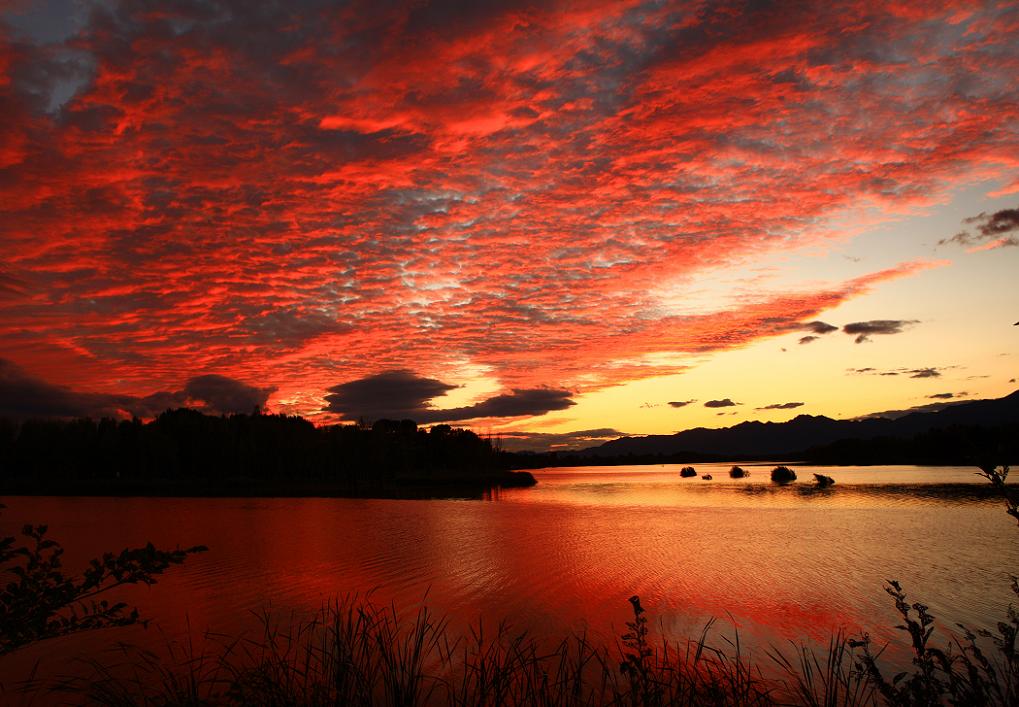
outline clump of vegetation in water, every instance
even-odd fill
[[[835,480],[831,477],[826,475],[815,473],[814,475],[816,482],[818,488],[827,488],[835,484]]]
[[[784,484],[796,481],[797,477],[795,471],[785,466],[776,466],[771,472],[771,480],[774,482]]]
[[[745,470],[739,466],[732,466],[728,473],[731,478],[744,478],[750,476],[750,472]]]
[[[700,478],[704,479],[702,480],[708,481],[713,480],[713,476],[710,474],[706,474]]]
[[[696,477],[697,473],[694,467],[690,466],[681,467],[680,474],[681,477],[686,478]]]

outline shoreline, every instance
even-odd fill
[[[0,496],[147,497],[212,498],[326,498],[433,499],[483,498],[485,494],[505,488],[533,487],[538,482],[530,472],[511,471],[477,478],[453,477],[434,479],[408,478],[387,482],[352,484],[340,482],[287,480],[273,481],[236,477],[213,481],[197,479],[39,479],[17,478],[0,480]]]

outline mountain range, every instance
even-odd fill
[[[685,454],[708,455],[730,458],[775,458],[825,446],[843,440],[875,440],[879,438],[912,438],[934,430],[955,427],[999,428],[1019,424],[1019,390],[1002,398],[971,401],[952,405],[936,412],[914,412],[896,418],[878,417],[850,420],[838,420],[822,416],[800,415],[786,422],[766,422],[752,421],[721,429],[697,428],[666,435],[627,436],[579,451],[576,455],[590,457],[608,457]]]

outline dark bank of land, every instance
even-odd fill
[[[479,497],[493,488],[534,485],[534,478],[529,473],[512,471],[506,455],[493,448],[491,442],[470,431],[443,425],[421,430],[414,422],[381,420],[371,425],[337,425],[317,427],[301,417],[263,414],[212,416],[188,409],[169,410],[148,423],[135,420],[0,421],[0,492],[8,495],[313,496],[406,498]]]
[[[212,416],[190,409],[168,410],[151,421],[103,419],[0,421],[0,493],[19,495],[274,496],[319,496],[405,498],[481,497],[492,489],[534,485],[535,479],[526,469],[560,466],[719,462],[752,460],[824,465],[869,464],[977,465],[1019,462],[1019,395],[1018,391],[1001,399],[972,401],[932,413],[915,413],[896,418],[841,420],[803,415],[783,423],[748,422],[722,429],[699,428],[673,434],[621,438],[577,452],[509,453],[469,430],[439,424],[423,430],[410,420],[316,427],[301,417],[258,413]]]

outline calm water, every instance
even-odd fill
[[[800,483],[779,488],[768,481],[768,467],[752,467],[750,479],[730,480],[727,465],[698,465],[698,472],[714,474],[715,480],[679,479],[677,465],[538,470],[538,487],[504,491],[488,501],[406,501],[343,499],[288,499],[8,498],[0,523],[6,535],[27,522],[46,522],[67,549],[68,565],[111,549],[153,541],[157,546],[207,544],[210,551],[169,572],[154,588],[134,587],[123,595],[170,636],[180,636],[189,621],[194,633],[255,630],[254,614],[269,605],[281,614],[311,612],[336,595],[372,591],[375,600],[413,611],[423,602],[456,623],[509,617],[515,627],[547,635],[582,629],[609,640],[628,617],[627,597],[638,593],[654,620],[675,636],[693,635],[710,616],[735,623],[751,646],[803,638],[823,640],[839,625],[888,637],[895,617],[882,585],[885,579],[900,579],[913,599],[925,601],[943,625],[993,626],[1009,604],[1008,574],[1019,569],[1019,532],[999,501],[977,493],[985,484],[970,468],[840,467],[823,470],[838,481],[832,490],[812,490],[810,470],[800,470]],[[25,655],[53,662],[123,640],[142,643],[162,641],[159,631],[134,627],[53,642]]]

